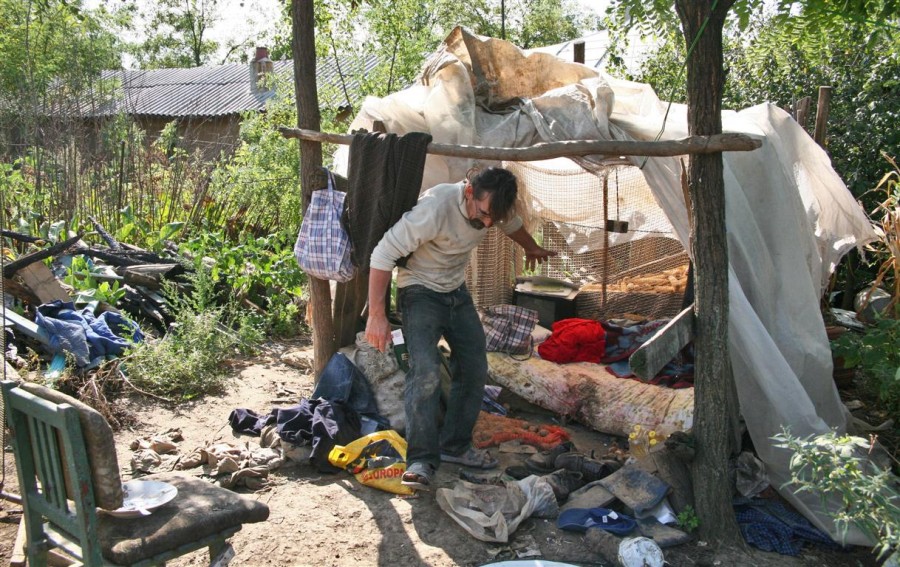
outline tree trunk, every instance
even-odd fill
[[[320,115],[317,98],[314,5],[314,0],[292,0],[291,8],[293,33],[292,47],[294,63],[294,79],[298,119],[298,128],[320,130]],[[331,309],[331,293],[328,281],[310,277],[310,292],[315,372],[317,377],[335,351],[334,330]],[[300,171],[303,210],[307,210],[313,189],[326,185],[327,180],[322,169],[322,152],[321,143],[301,140],[299,144],[300,150]]]
[[[695,502],[702,538],[724,546],[743,546],[731,504],[732,488],[727,472],[728,457],[735,445],[735,428],[738,408],[729,356],[728,327],[728,258],[725,218],[725,203],[722,154],[691,155],[689,178],[691,206],[696,328],[695,349],[695,416],[693,430],[697,452],[692,467]],[[709,135],[721,133],[721,102],[725,77],[723,67],[722,33],[725,17],[734,0],[676,0],[675,5],[680,18],[689,52],[687,64],[688,126],[690,135]]]

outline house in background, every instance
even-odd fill
[[[527,53],[538,52],[546,53],[556,56],[565,61],[576,61],[576,45],[581,44],[582,53],[584,58],[583,64],[606,73],[616,50],[613,39],[608,30],[599,30],[573,40],[547,46],[529,49]],[[630,73],[636,73],[640,70],[641,64],[649,58],[659,46],[659,41],[642,37],[638,29],[633,29],[628,32],[628,41],[627,45],[619,49],[616,55],[621,58],[621,62]]]
[[[103,78],[114,83],[113,94],[104,104],[83,110],[90,121],[99,122],[120,114],[128,115],[148,134],[148,142],[157,139],[165,126],[175,120],[186,150],[199,149],[209,160],[232,152],[237,145],[242,112],[265,112],[266,105],[276,94],[276,84],[293,86],[293,60],[271,61],[267,47],[257,47],[255,55],[249,64],[228,64],[215,66],[145,70],[118,70],[105,72]],[[342,62],[340,67],[332,56],[317,63],[317,73],[321,104],[337,111],[349,111],[355,101],[350,100],[351,93],[358,92],[358,84],[354,79],[361,67],[364,73],[371,71],[378,62],[374,55],[356,64]]]

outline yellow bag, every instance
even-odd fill
[[[342,468],[355,475],[356,479],[363,484],[396,494],[407,495],[414,492],[411,488],[401,484],[401,478],[406,469],[406,458],[407,442],[395,430],[373,432],[344,446],[336,446],[330,451],[328,461],[336,467]]]

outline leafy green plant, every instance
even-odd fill
[[[683,530],[688,533],[692,533],[699,527],[700,521],[695,511],[692,506],[688,505],[677,515],[677,525]]]
[[[259,307],[258,319],[267,330],[279,336],[293,336],[301,331],[300,304],[306,277],[293,256],[294,232],[284,231],[259,237],[246,233],[238,236],[237,243],[228,238],[223,231],[201,233],[181,244],[180,251],[187,256],[193,257],[198,271],[205,262],[210,266],[210,277],[224,284],[229,301],[236,307],[251,305]]]
[[[141,243],[149,249],[157,252],[161,251],[166,240],[170,239],[184,227],[185,223],[180,221],[167,223],[158,228],[134,214],[132,207],[128,205],[119,211],[123,222],[117,232],[117,238],[124,241]]]
[[[844,368],[859,368],[862,373],[862,385],[875,394],[888,412],[896,415],[900,410],[900,318],[878,317],[873,325],[867,326],[864,333],[847,332],[831,343],[833,355],[844,359]]]
[[[107,303],[114,306],[127,293],[120,286],[118,281],[101,281],[96,278],[99,271],[88,259],[81,255],[72,256],[72,262],[63,281],[76,290],[75,303],[88,303],[95,300]]]
[[[880,469],[867,458],[866,453],[872,449],[869,441],[859,437],[831,433],[805,438],[794,437],[787,430],[773,437],[777,446],[793,452],[790,464],[792,485],[796,486],[797,492],[808,492],[821,495],[825,512],[833,518],[839,530],[845,535],[850,526],[855,526],[876,541],[880,558],[900,548],[900,494],[897,489],[899,479],[888,469]],[[841,507],[835,510],[825,506],[825,498],[840,497]]]

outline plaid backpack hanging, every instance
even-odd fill
[[[538,315],[537,311],[519,306],[504,304],[483,308],[482,321],[486,338],[486,350],[490,352],[504,352],[517,355],[530,354],[532,347],[532,339],[531,334],[538,320]]]
[[[294,249],[295,256],[301,268],[309,275],[321,279],[345,282],[353,278],[356,270],[351,261],[351,245],[349,236],[340,223],[346,194],[335,189],[333,174],[328,170],[328,183],[326,188],[313,191],[310,203],[304,216]]]

